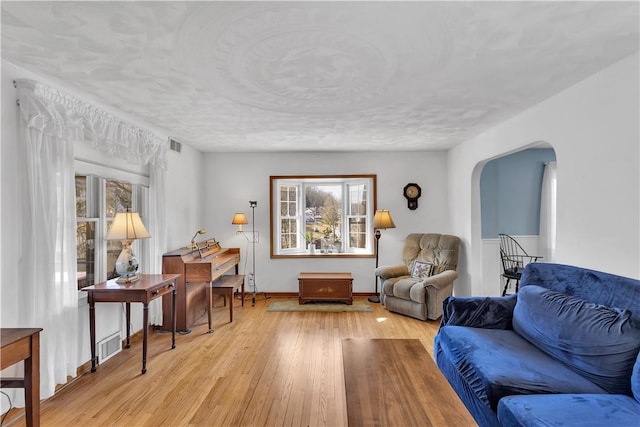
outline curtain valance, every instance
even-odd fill
[[[64,92],[32,80],[22,79],[16,81],[17,84],[21,115],[27,126],[38,129],[45,134],[64,139],[88,143],[97,150],[124,160],[132,164],[141,165],[151,164],[162,169],[167,169],[168,140],[158,136],[149,131],[131,125],[110,114],[80,100]]]

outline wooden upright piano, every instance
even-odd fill
[[[232,269],[238,274],[238,265],[240,261],[240,248],[221,248],[214,238],[207,241],[198,243],[198,247],[194,249],[183,248],[163,254],[163,265],[162,270],[164,274],[176,273],[181,275],[177,281],[176,308],[176,330],[182,333],[189,333],[194,322],[204,315],[209,306],[207,290],[210,284]],[[163,300],[163,330],[171,330],[171,300],[165,296]]]

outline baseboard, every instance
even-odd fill
[[[277,298],[298,298],[299,294],[298,292],[257,292],[257,296],[266,294],[267,296]],[[374,295],[374,293],[368,292],[354,292],[353,295],[355,297],[368,297]],[[245,300],[252,298],[252,293],[245,293]]]

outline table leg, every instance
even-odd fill
[[[207,288],[207,293],[209,301],[208,314],[208,329],[209,327],[208,333],[213,333],[214,331],[212,327],[212,320],[213,298],[213,292],[211,288],[212,284],[210,282]]]
[[[242,300],[241,301],[241,305],[244,306],[245,292],[245,279],[243,278],[241,285],[241,296]]]
[[[175,283],[173,289],[171,296],[172,300],[172,349],[175,349],[175,345],[176,323],[176,288]]]
[[[142,367],[142,374],[146,374],[146,369],[147,347],[148,323],[148,303],[143,303],[143,344]],[[129,306],[129,304],[126,305]],[[127,339],[128,342],[128,336]]]
[[[40,424],[40,402],[39,398],[40,394],[39,357],[39,333],[31,335],[31,347],[30,356],[24,362],[24,376],[25,398],[25,407],[26,425],[29,427],[38,427]]]
[[[233,287],[230,287],[228,291],[229,295],[229,306],[230,322],[234,321],[233,320],[233,309],[234,301],[233,297],[234,289]]]
[[[130,317],[131,311],[129,302],[127,302],[126,305],[126,343],[125,348],[130,348]]]
[[[95,339],[96,341],[95,324],[95,303],[91,294],[90,294],[88,299],[89,305],[90,328],[91,364],[91,372],[96,372],[96,346]]]

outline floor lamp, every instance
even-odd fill
[[[252,229],[251,233],[252,237],[251,239],[252,247],[252,271],[249,276],[252,282],[253,286],[252,303],[252,307],[254,307],[256,298],[257,288],[255,280],[255,246],[257,242],[255,227],[255,209],[257,205],[257,201],[249,201],[252,212]],[[243,213],[236,213],[232,221],[232,224],[240,226],[239,227],[238,233],[245,233],[242,229],[242,224],[248,224],[248,221],[246,217]],[[268,298],[266,294],[265,292],[265,298]]]
[[[379,240],[381,236],[381,229],[396,228],[391,215],[388,210],[376,210],[373,220],[373,226],[375,230],[375,242],[376,264],[376,270],[378,267],[378,256]],[[375,295],[369,296],[368,301],[375,303],[380,303],[380,299],[378,291],[378,277],[374,275],[375,279]]]
[[[249,201],[252,212],[252,272],[253,288],[252,303],[252,307],[256,306],[255,305],[256,294],[257,288],[255,278],[255,247],[256,243],[255,226],[255,208],[257,205],[257,201]]]

